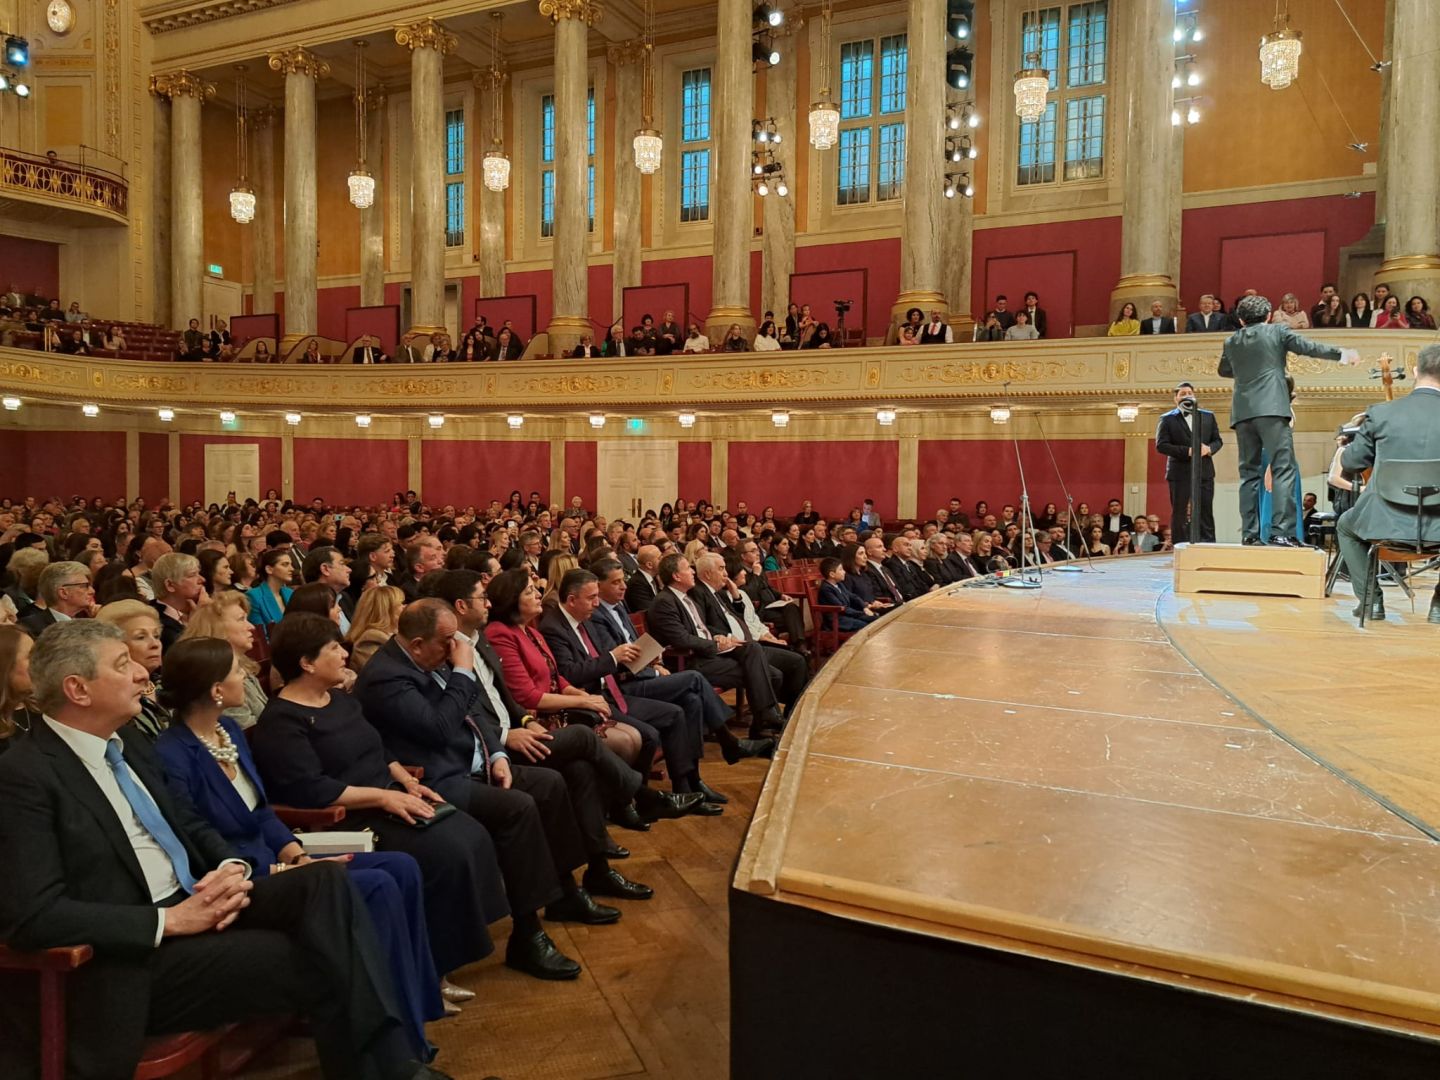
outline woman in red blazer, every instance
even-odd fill
[[[640,734],[632,725],[612,721],[610,705],[602,695],[590,694],[566,681],[560,673],[547,643],[535,624],[543,610],[539,594],[526,570],[518,567],[495,576],[485,588],[491,609],[484,633],[501,662],[505,685],[520,706],[542,718],[565,709],[584,709],[598,714],[606,720],[597,730],[610,750],[629,764],[637,759],[641,746]]]

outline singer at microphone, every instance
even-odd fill
[[[1215,473],[1213,457],[1224,445],[1214,413],[1198,407],[1193,385],[1187,381],[1176,386],[1174,397],[1176,408],[1160,417],[1155,434],[1155,451],[1166,457],[1166,478],[1172,506],[1170,523],[1174,540],[1191,537],[1189,526],[1192,478],[1191,469],[1193,425],[1199,423],[1201,466],[1197,513],[1199,525],[1198,539],[1202,542],[1215,542],[1216,536],[1213,508]]]

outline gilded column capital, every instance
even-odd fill
[[[306,75],[312,79],[319,79],[329,76],[331,71],[329,63],[301,45],[289,49],[269,54],[268,65],[271,70],[288,74],[294,73]]]
[[[458,49],[458,38],[449,32],[431,16],[418,22],[396,27],[395,36],[397,44],[408,47],[412,51],[419,49],[434,49],[444,56]]]
[[[267,128],[278,119],[282,111],[270,105],[246,110],[246,122],[253,131]]]
[[[601,5],[594,0],[539,0],[539,10],[542,17],[549,17],[554,24],[563,19],[576,19],[584,21],[591,28],[601,21],[604,13]]]
[[[508,80],[508,72],[504,66],[497,66],[478,70],[473,75],[473,84],[477,89],[488,90],[500,90]]]
[[[608,61],[618,67],[641,63],[645,56],[647,47],[643,39],[633,39],[607,46],[607,57]]]
[[[149,88],[151,93],[171,100],[183,96],[195,97],[202,102],[215,99],[216,87],[212,84],[204,81],[189,71],[182,70],[150,77]]]

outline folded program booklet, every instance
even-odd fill
[[[647,632],[634,643],[640,648],[640,655],[625,666],[633,673],[637,673],[660,657],[664,651],[662,645]]]
[[[295,836],[307,853],[313,857],[320,857],[352,853],[368,853],[374,851],[374,835],[368,830],[355,831],[295,832]]]

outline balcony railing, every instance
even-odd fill
[[[128,184],[123,176],[106,169],[98,168],[82,158],[79,162],[39,157],[8,148],[0,148],[0,190],[22,191],[68,202],[90,209],[101,210],[120,217],[128,217]]]

